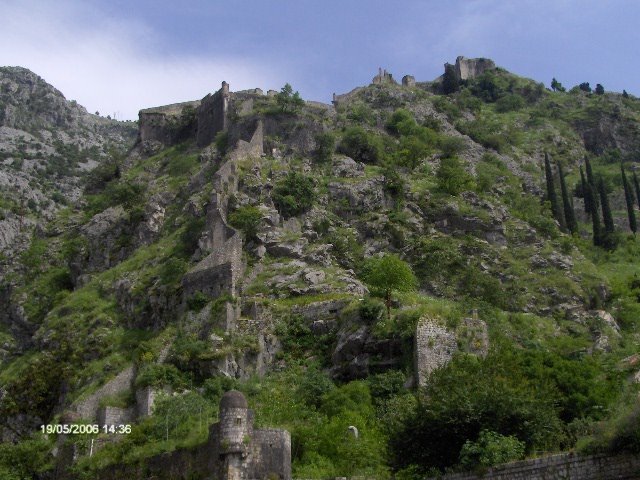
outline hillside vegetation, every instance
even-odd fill
[[[0,289],[0,476],[19,479],[50,475],[63,450],[74,444],[79,457],[69,470],[79,478],[94,478],[96,471],[114,464],[142,464],[152,455],[205,442],[209,423],[216,421],[219,396],[232,387],[244,392],[259,424],[291,431],[294,478],[357,477],[413,479],[449,470],[481,468],[506,461],[560,451],[640,451],[638,387],[640,380],[640,248],[629,222],[621,171],[632,188],[639,150],[640,100],[622,94],[550,91],[540,84],[496,68],[444,90],[440,81],[404,86],[388,83],[358,88],[329,106],[303,102],[286,86],[278,97],[263,96],[229,113],[229,128],[207,147],[199,148],[192,134],[177,143],[151,146],[139,141],[125,156],[108,153],[82,180],[82,193],[73,201],[63,201],[10,264]],[[90,422],[83,409],[94,397],[101,407],[136,408],[136,394],[148,386],[158,392],[152,415],[138,417],[129,435],[94,435],[105,444],[88,456],[89,435],[59,437],[40,434],[40,424]],[[236,286],[218,294],[197,275],[218,253],[220,224],[228,242],[239,238],[241,270]],[[422,378],[416,361],[416,328],[427,321],[452,334],[456,348],[450,359]],[[593,214],[584,212],[585,185],[578,170],[587,158],[596,183],[602,181],[614,225],[605,242],[594,242]],[[545,174],[545,153],[549,159],[552,184],[561,203],[560,166],[577,227],[572,231],[553,211]],[[245,153],[235,141],[259,122],[264,125],[263,154]],[[95,393],[130,367],[133,374],[130,387],[109,394]],[[631,188],[632,209],[637,215],[640,189]],[[180,119],[183,131],[194,113],[186,109]],[[0,213],[16,210],[0,197]],[[348,426],[357,426],[359,438],[348,435]]]

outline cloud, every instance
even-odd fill
[[[0,65],[26,66],[62,92],[67,98],[75,100],[92,112],[99,111],[104,115],[116,115],[118,119],[136,119],[139,109],[160,105],[198,99],[218,89],[222,80],[229,82],[233,90],[255,88],[257,79],[267,84],[263,88],[282,84],[286,74],[283,70],[256,58],[228,58],[218,52],[178,57],[163,49],[160,35],[143,22],[110,17],[103,12],[80,4],[62,2],[46,6],[39,2],[9,1],[2,8],[6,21],[0,33]]]

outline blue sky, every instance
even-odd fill
[[[640,1],[634,0],[537,0],[394,0],[289,0],[168,1],[164,0],[56,1],[0,0],[0,65],[19,65],[29,68],[89,110],[133,120],[141,108],[200,98],[218,89],[222,79],[229,82],[232,90],[258,87],[279,90],[287,81],[307,99],[330,102],[332,92],[342,93],[368,83],[380,65],[399,79],[408,72],[420,80],[431,80],[442,74],[444,62],[453,62],[458,55],[489,58],[510,71],[548,84],[554,76],[568,88],[584,81],[603,84],[605,89],[639,94]]]

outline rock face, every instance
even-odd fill
[[[0,251],[9,261],[5,268],[0,268],[0,279],[13,268],[11,259],[28,246],[28,237],[34,228],[51,219],[63,204],[79,201],[82,191],[80,176],[97,166],[107,157],[108,148],[124,153],[133,143],[137,130],[135,124],[128,122],[120,122],[90,114],[74,101],[69,101],[57,90],[31,71],[18,67],[0,67],[0,203],[10,208],[0,208]]]

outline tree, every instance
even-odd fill
[[[603,234],[601,225],[600,220],[599,206],[596,200],[596,195],[594,186],[590,184],[587,184],[587,190],[589,191],[589,195],[592,200],[591,209],[592,224],[593,238],[593,244],[596,246],[603,246]]]
[[[545,151],[545,170],[547,193],[547,199],[550,203],[553,216],[560,224],[562,229],[564,229],[565,225],[563,216],[561,211],[559,205],[555,189],[555,185],[554,181],[552,168],[550,163],[548,154]]]
[[[640,208],[640,184],[637,177],[635,170],[633,173],[633,180],[637,199],[639,208]]]
[[[336,139],[333,133],[329,132],[324,132],[316,135],[315,139],[316,143],[316,147],[315,156],[318,161],[323,163],[330,161],[335,150],[336,144]]]
[[[393,292],[407,292],[415,290],[417,284],[417,280],[410,266],[395,254],[385,254],[384,256],[371,258],[366,262],[363,272],[363,277],[366,283],[383,294],[387,311],[387,317],[390,318],[391,296]]]
[[[591,208],[592,201],[591,196],[591,192],[588,188],[588,184],[585,178],[584,172],[582,166],[580,166],[581,186],[581,190],[584,202],[584,210],[587,214],[591,213],[592,207]]]
[[[637,230],[637,226],[635,214],[634,207],[635,200],[633,192],[629,183],[626,176],[624,168],[622,162],[620,166],[621,169],[622,179],[624,190],[628,216],[629,226],[632,232],[635,234]]]
[[[599,178],[598,184],[598,188],[600,197],[600,201],[602,206],[602,212],[605,229],[606,234],[613,234],[615,227],[611,211],[608,197],[603,179]]]
[[[278,94],[276,94],[276,102],[280,108],[283,113],[293,113],[300,109],[304,104],[304,100],[300,96],[299,92],[297,90],[294,94],[292,86],[287,82]]]
[[[588,93],[592,92],[591,91],[591,88],[589,84],[589,82],[584,82],[579,85],[579,89]]]
[[[604,94],[605,91],[603,86],[602,85],[598,83],[596,86],[595,91],[596,94],[600,95]]]
[[[562,85],[561,83],[557,81],[555,77],[554,77],[551,82],[551,89],[554,91],[563,92],[567,91],[566,90]]]
[[[595,180],[591,166],[589,159],[585,156],[584,161],[585,159],[585,166],[586,170],[587,180],[589,184],[595,187]]]
[[[346,129],[338,146],[338,152],[346,155],[358,161],[371,164],[376,163],[383,159],[384,155],[384,146],[381,137],[373,133],[370,133],[358,126],[354,126]]]
[[[629,95],[626,90],[623,90],[622,95],[623,98],[629,98]]]
[[[564,213],[567,228],[572,234],[578,232],[578,227],[573,206],[571,202],[566,184],[562,167],[563,166],[558,162],[558,167],[560,182]]]

